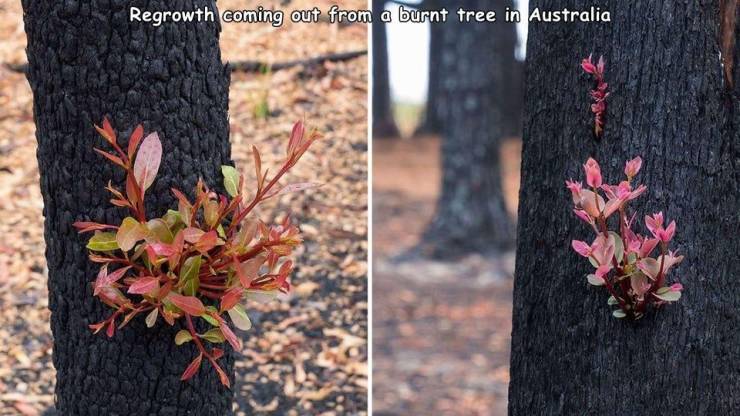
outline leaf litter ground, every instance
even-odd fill
[[[439,140],[434,137],[400,140],[374,140],[373,147],[373,409],[377,416],[414,415],[506,415],[511,321],[512,276],[514,259],[512,252],[493,258],[471,255],[453,262],[439,262],[399,255],[418,243],[420,234],[433,215],[439,185]],[[505,192],[510,213],[514,215],[519,179],[519,140],[507,140],[502,150]]]

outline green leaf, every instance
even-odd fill
[[[217,228],[217,230],[218,236],[219,236],[224,239],[226,239],[227,238],[223,227],[220,223]]]
[[[124,251],[129,251],[135,246],[137,242],[145,238],[148,232],[146,228],[142,226],[142,224],[132,217],[125,217],[121,224],[116,235],[116,240],[120,249]]]
[[[245,294],[245,298],[249,300],[253,300],[262,303],[266,303],[275,299],[278,294],[278,290],[267,291],[263,291],[246,289],[244,292]]]
[[[194,296],[196,293],[199,286],[199,272],[202,260],[200,255],[186,259],[180,271],[180,281],[183,285],[183,294],[190,296]]]
[[[145,319],[146,326],[150,328],[153,327],[156,322],[158,315],[158,308],[155,308],[149,313]]]
[[[607,301],[608,305],[617,305],[619,303],[617,299],[613,296],[609,296],[608,300]]]
[[[242,306],[237,304],[233,307],[227,311],[235,327],[242,330],[247,330],[251,329],[252,325],[251,321]]]
[[[592,257],[588,257],[588,260],[590,263],[594,268],[598,268],[599,266],[598,262]]]
[[[615,232],[611,231],[608,233],[614,238],[615,244],[615,257],[617,261],[617,262],[621,263],[624,253],[624,246],[622,238]]]
[[[234,167],[225,165],[221,167],[224,180],[224,186],[229,195],[233,197],[238,195],[239,191],[238,187],[239,183],[239,173]]]
[[[118,244],[116,240],[116,233],[110,232],[100,232],[92,236],[87,245],[87,248],[94,251],[110,251],[115,250],[119,248]]]
[[[174,236],[167,223],[165,220],[158,218],[151,220],[147,222],[147,228],[155,238],[159,241],[167,244],[171,244],[174,240]]]
[[[664,287],[657,290],[655,296],[660,299],[667,302],[674,302],[679,300],[681,296],[681,291],[671,291],[670,288]],[[668,289],[664,292],[663,289]]]
[[[200,316],[211,325],[215,327],[217,327],[219,326],[219,322],[209,314],[205,314]]]
[[[588,274],[587,277],[588,283],[595,286],[601,286],[605,285],[605,283],[604,279],[597,276],[593,274]]]
[[[169,209],[163,218],[169,227],[172,228],[179,224],[184,224],[182,217],[180,212],[175,210]]]
[[[613,311],[612,314],[615,318],[621,319],[626,317],[626,315],[621,309],[617,309]]]
[[[226,340],[225,339],[220,329],[216,328],[212,328],[205,333],[201,335],[200,334],[200,338],[204,339],[212,343],[222,343]]]
[[[179,330],[181,331],[178,331],[175,337],[175,341],[176,345],[181,345],[192,340],[192,336],[189,331],[183,330]]]

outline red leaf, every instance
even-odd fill
[[[162,155],[162,145],[157,133],[155,132],[148,135],[143,141],[139,149],[134,165],[134,173],[136,180],[143,192],[152,184],[160,166]]]
[[[124,162],[118,157],[109,153],[96,148],[94,148],[94,152],[95,151],[108,159],[112,162],[124,168],[126,168],[126,166]]]
[[[103,124],[103,128],[96,125],[94,126],[98,133],[103,137],[111,144],[116,144],[116,136],[110,123],[106,116],[104,117]]]
[[[189,365],[183,373],[181,377],[181,381],[185,381],[193,377],[198,371],[201,364],[203,354],[199,352],[199,354]]]
[[[288,143],[287,150],[287,154],[288,156],[292,155],[302,139],[305,133],[305,129],[302,122],[298,120],[294,125],[292,130],[290,139]]]
[[[167,257],[171,256],[176,253],[175,249],[172,245],[164,243],[152,243],[148,245],[147,249],[151,248],[156,256]],[[152,260],[154,259],[149,259]]]
[[[129,286],[128,293],[133,294],[145,294],[150,292],[155,289],[159,288],[159,277],[148,276],[135,279],[131,285]]]
[[[237,274],[241,284],[245,288],[249,288],[251,283],[257,276],[260,268],[265,261],[265,255],[261,255],[246,261],[240,265],[237,269]]]
[[[179,201],[188,206],[192,206],[192,205],[188,199],[182,192],[175,188],[171,188],[171,191]]]
[[[231,345],[236,351],[241,351],[241,342],[234,333],[228,326],[226,322],[219,316],[215,316],[211,315],[219,321],[219,327],[224,337]]]
[[[115,320],[113,319],[111,319],[108,325],[108,327],[106,331],[106,335],[110,338],[112,338],[114,336],[115,330]]]
[[[220,348],[214,348],[211,350],[211,354],[214,360],[217,360],[221,358],[224,354],[224,350]]]
[[[104,321],[96,324],[89,324],[88,326],[96,335],[106,324],[106,322]]]
[[[204,254],[205,254],[210,250],[217,244],[218,236],[217,231],[212,230],[202,235],[198,241],[194,246],[197,250]]]
[[[226,291],[222,297],[220,303],[220,311],[223,312],[230,309],[238,303],[242,297],[243,293],[243,288],[240,286],[236,286]]]
[[[230,387],[230,382],[227,375],[226,374],[220,367],[214,363],[214,366],[219,376],[220,380],[221,383],[228,388]]]
[[[112,284],[119,280],[132,266],[128,266],[118,269],[112,273],[108,274],[107,271],[107,264],[101,268],[96,280],[94,284],[94,295],[97,296],[104,288],[108,287]]]
[[[201,301],[197,298],[193,296],[184,296],[173,292],[168,295],[168,299],[176,306],[185,312],[191,315],[199,316],[205,313],[205,308]]]
[[[129,159],[133,159],[133,157],[137,147],[143,136],[143,127],[140,123],[134,130],[131,135],[129,139],[128,148],[128,155]]]
[[[135,206],[140,199],[140,190],[139,186],[136,182],[135,178],[129,174],[126,180],[126,195],[129,201]]]
[[[83,233],[96,230],[116,229],[118,227],[111,225],[102,224],[93,222],[78,221],[78,222],[73,223],[73,227],[77,228],[79,233]]]
[[[184,240],[192,244],[196,244],[205,233],[204,231],[198,228],[192,227],[188,227],[183,230],[183,234]]]

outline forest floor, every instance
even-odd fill
[[[252,172],[250,146],[255,143],[263,154],[263,166],[270,166],[281,158],[292,123],[305,117],[309,125],[317,127],[325,136],[293,171],[291,180],[324,182],[322,187],[299,194],[288,195],[262,211],[264,218],[290,211],[301,226],[306,242],[296,261],[300,265],[293,279],[294,289],[291,296],[266,305],[247,305],[255,328],[244,335],[244,349],[236,364],[235,409],[237,415],[282,414],[310,414],[325,415],[364,414],[367,403],[367,135],[367,58],[363,56],[349,61],[297,67],[265,74],[233,73],[229,102],[233,158],[241,171]],[[36,415],[53,405],[55,373],[52,363],[52,335],[50,331],[47,292],[47,271],[44,256],[42,201],[39,188],[31,92],[23,74],[5,69],[5,65],[25,63],[22,11],[18,1],[0,0],[0,217],[0,415]],[[324,53],[366,50],[367,29],[365,25],[289,24],[276,28],[266,24],[235,24],[223,24],[222,53],[224,61],[255,60],[272,63],[313,57]],[[261,1],[263,7],[329,9],[330,1]],[[244,9],[244,3],[237,0],[219,1],[219,8]],[[343,1],[342,8],[366,8],[365,0]]]
[[[376,415],[506,415],[514,258],[511,252],[494,258],[471,255],[454,262],[439,262],[418,259],[400,263],[395,258],[418,243],[420,234],[433,215],[439,186],[439,140],[434,137],[373,141],[373,408]],[[509,139],[502,148],[504,184],[509,210],[514,215],[518,194],[520,141]]]

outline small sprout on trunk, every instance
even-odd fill
[[[204,357],[216,371],[222,384],[229,387],[230,380],[217,361],[224,355],[224,349],[205,345],[229,343],[234,350],[241,350],[241,342],[229,325],[242,330],[249,330],[252,324],[242,304],[247,299],[273,299],[278,292],[287,292],[290,288],[289,276],[294,264],[288,258],[302,241],[298,227],[287,218],[279,224],[269,225],[250,216],[258,205],[273,196],[316,187],[314,183],[280,184],[281,180],[319,136],[315,131],[308,134],[302,123],[296,123],[288,141],[286,158],[273,176],[262,170],[260,153],[254,146],[253,153],[257,182],[249,194],[243,193],[244,179],[233,166],[222,166],[224,195],[218,194],[199,181],[190,197],[175,188],[171,190],[178,204],[159,218],[146,218],[145,194],[154,181],[162,160],[163,146],[156,131],[144,137],[144,128],[139,124],[131,134],[126,152],[121,149],[112,126],[106,118],[97,130],[113,149],[113,153],[94,149],[125,172],[127,177],[122,191],[110,184],[105,188],[113,194],[112,205],[127,209],[130,214],[118,226],[81,220],[72,225],[81,233],[94,232],[87,244],[90,260],[101,265],[92,294],[114,310],[105,321],[88,325],[96,334],[104,329],[108,337],[114,337],[116,328],[121,328],[141,313],[148,328],[155,327],[160,314],[168,326],[183,321],[186,329],[177,332],[174,341],[177,346],[192,342],[198,353],[182,374],[181,380],[186,381],[197,374]],[[211,327],[203,333],[196,333],[193,318],[200,318]],[[224,313],[229,314],[230,324],[223,318]]]

